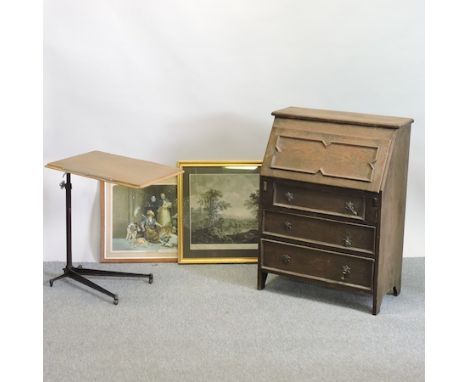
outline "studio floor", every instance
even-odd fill
[[[404,258],[402,291],[399,297],[386,295],[379,316],[370,315],[371,298],[367,295],[341,292],[269,274],[265,290],[256,291],[256,265],[104,264],[86,264],[95,268],[150,273],[154,273],[154,283],[150,285],[147,280],[95,277],[91,279],[120,296],[119,305],[115,306],[110,298],[69,279],[57,281],[51,289],[47,280],[59,274],[64,264],[56,262],[44,263],[44,381],[114,381],[217,381],[360,381],[413,381],[424,381],[424,258]]]

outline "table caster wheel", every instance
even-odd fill
[[[53,285],[53,281],[51,279],[49,282],[50,287],[54,286]]]
[[[149,277],[149,284],[152,284],[153,282],[153,274],[150,274]]]
[[[83,268],[82,265],[77,265],[79,266],[76,268],[81,269]]]
[[[118,305],[119,301],[119,300],[118,296],[115,296],[114,299],[113,303],[114,305]]]

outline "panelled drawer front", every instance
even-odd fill
[[[349,285],[363,289],[370,290],[372,286],[372,280],[374,260],[344,255],[329,251],[324,251],[316,249],[273,241],[261,239],[261,264],[263,268],[267,269],[283,271],[290,274],[336,283]]]
[[[357,224],[346,223],[322,218],[268,211],[263,211],[263,232],[267,234],[290,238],[328,246],[366,253],[373,255],[375,251],[375,229],[374,227]]]
[[[375,209],[373,205],[377,201],[366,198],[364,194],[318,188],[311,187],[297,183],[276,180],[272,182],[273,191],[271,205],[276,206],[294,209],[301,211],[313,212],[335,216],[350,218],[363,221],[367,220],[372,222],[376,220]]]

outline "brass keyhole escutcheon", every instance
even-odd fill
[[[291,257],[288,255],[282,255],[281,258],[281,262],[282,260],[283,264],[290,264],[291,260]]]

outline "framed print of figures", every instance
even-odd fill
[[[101,262],[177,262],[178,253],[177,220],[177,178],[175,177],[160,183],[140,189],[131,188],[114,184],[101,182]]]
[[[258,205],[261,161],[223,162],[211,162],[179,161],[178,166],[185,172],[178,177],[179,245],[179,263],[238,263],[257,262],[259,233],[258,228]]]

